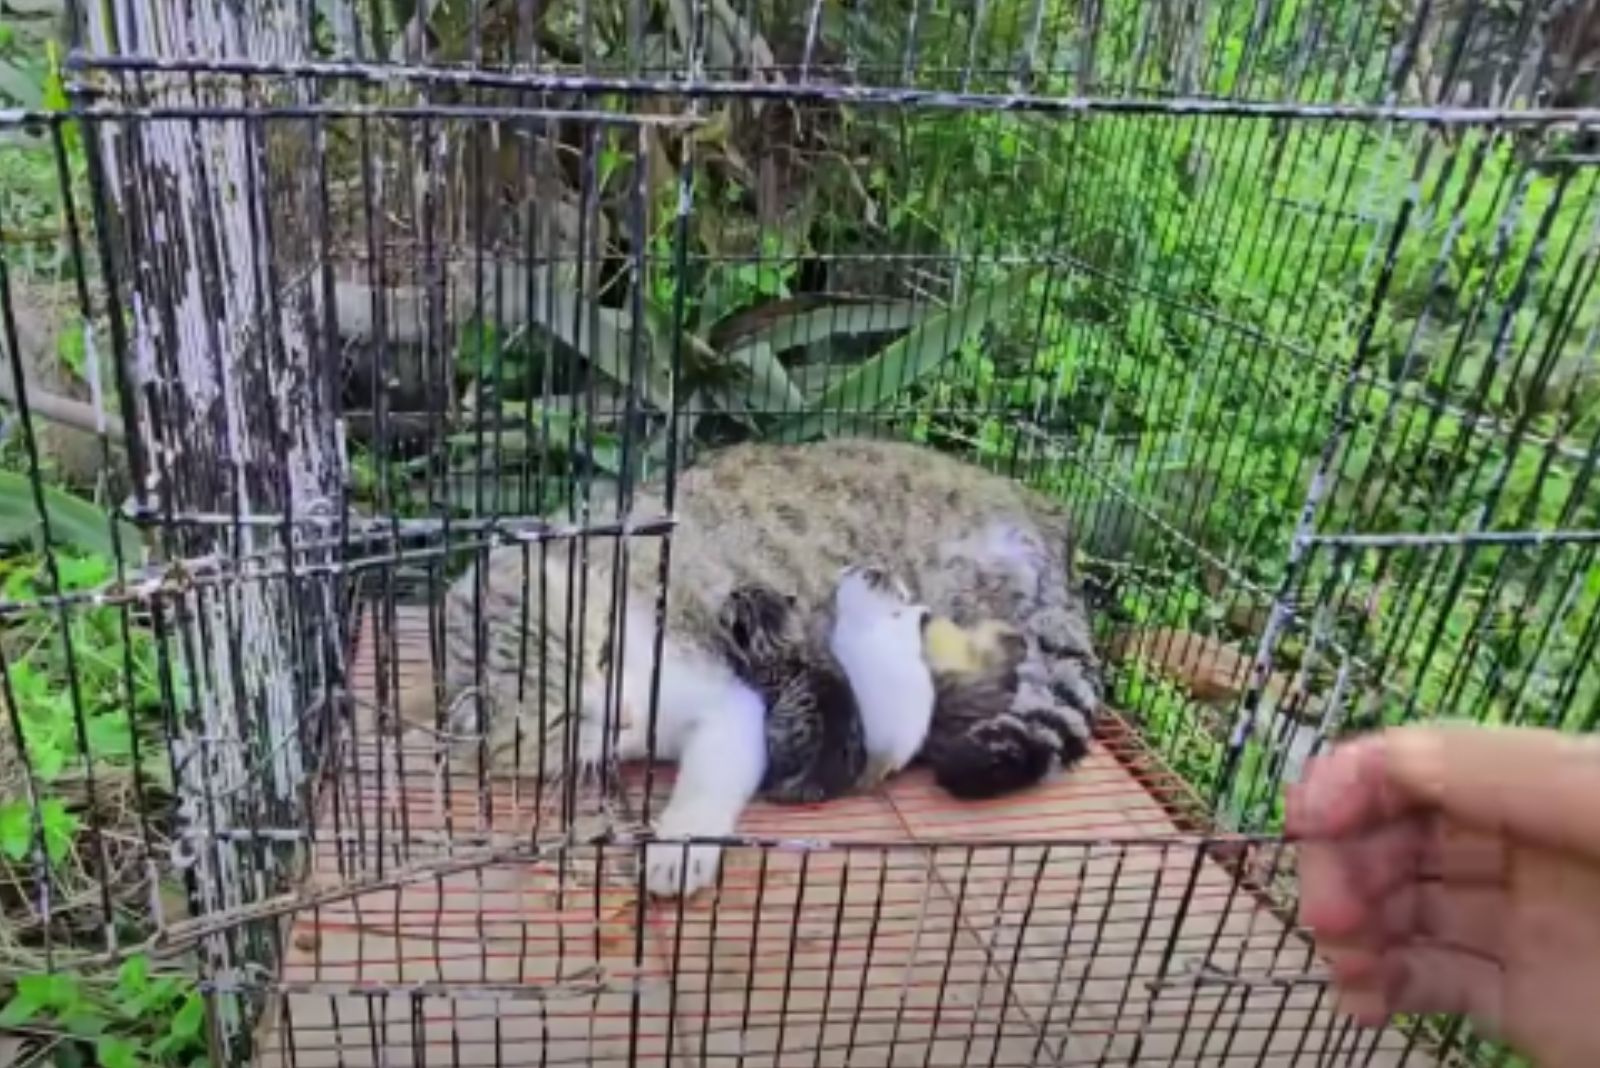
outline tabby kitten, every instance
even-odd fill
[[[1064,507],[1013,480],[918,445],[847,439],[804,445],[745,444],[718,451],[679,473],[670,518],[662,484],[640,486],[621,525],[630,530],[669,518],[673,521],[659,688],[654,705],[655,757],[679,763],[676,786],[655,827],[660,836],[727,836],[767,772],[763,701],[716,650],[717,616],[726,597],[739,585],[762,582],[795,594],[797,611],[809,616],[829,599],[841,569],[861,559],[894,560],[916,601],[954,619],[1002,619],[1014,622],[1026,640],[1011,712],[1041,714],[1086,743],[1102,689],[1081,595],[1069,566],[1069,522]],[[462,711],[456,729],[484,729],[489,759],[496,771],[561,773],[611,756],[626,759],[648,756],[657,631],[656,592],[664,539],[658,536],[556,538],[488,551],[447,593],[444,696]],[[714,881],[721,853],[717,845],[678,846],[652,845],[646,859],[648,887],[659,894],[690,893]],[[413,719],[431,720],[431,693],[412,694]],[[599,657],[607,638],[614,656]]]
[[[823,616],[808,619],[798,610],[795,598],[755,582],[735,589],[724,602],[715,641],[739,678],[759,693],[766,704],[765,729],[767,768],[759,788],[763,798],[780,803],[817,803],[845,795],[860,783],[867,763],[860,712],[848,678],[829,650],[825,632],[831,622]]]
[[[931,619],[924,632],[924,653],[935,682],[937,702],[932,726],[920,755],[944,790],[961,799],[994,798],[1038,783],[1059,766],[1070,767],[1085,755],[1088,745],[1058,717],[1033,710],[1014,712],[1012,706],[1018,683],[1018,668],[1027,654],[1027,642],[1021,632],[999,620],[986,620],[966,629],[946,617]]]

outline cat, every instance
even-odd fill
[[[971,800],[993,798],[1036,784],[1058,767],[1071,767],[1087,753],[1087,744],[1058,717],[1035,710],[1011,711],[1018,682],[1018,669],[1028,651],[1022,632],[1000,620],[983,620],[967,628],[946,617],[934,617],[924,629],[923,650],[936,687],[936,712],[918,760],[930,768],[938,784],[955,797]]]
[[[620,527],[635,534],[572,536],[557,528],[527,535],[531,541],[487,550],[446,593],[443,692],[455,732],[483,735],[468,755],[484,751],[494,772],[561,774],[648,755],[653,731],[655,758],[678,762],[677,782],[655,825],[658,836],[728,836],[767,772],[763,701],[714,650],[717,614],[726,596],[742,583],[763,582],[790,592],[808,615],[828,599],[841,568],[863,559],[892,560],[918,602],[957,621],[997,618],[1015,623],[1026,641],[1010,711],[1021,717],[1036,712],[1086,744],[1103,689],[1080,590],[1070,567],[1069,520],[1064,506],[1014,480],[929,448],[902,442],[837,439],[803,445],[746,444],[720,449],[681,471],[671,483],[657,482],[637,487]],[[653,894],[692,893],[716,880],[720,846],[655,843],[646,852],[647,884]],[[414,720],[432,720],[433,694],[414,690],[400,708]],[[668,544],[671,564],[664,606],[665,633],[658,633],[656,590]],[[654,724],[650,723],[658,636],[662,644]]]
[[[851,565],[841,571],[834,596],[834,621],[828,647],[847,677],[860,711],[866,756],[863,785],[871,788],[910,765],[925,742],[934,713],[935,693],[933,679],[923,655],[923,629],[931,614],[924,606],[913,604],[907,588],[886,569]]]
[[[755,689],[766,703],[765,727],[767,768],[758,791],[765,800],[786,804],[813,804],[843,796],[859,786],[868,762],[860,710],[849,680],[828,647],[831,612],[808,617],[799,610],[796,599],[759,582],[734,588],[720,610],[716,645],[740,679]]]

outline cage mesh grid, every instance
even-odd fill
[[[32,823],[26,968],[113,958],[153,930],[125,921],[130,901],[155,903],[157,946],[204,977],[214,1057],[288,1063],[553,1063],[564,1059],[1125,1063],[1420,1063],[1483,1052],[1458,1024],[1361,1034],[1338,1023],[1292,918],[1292,852],[1273,839],[1277,789],[1324,738],[1347,725],[1453,713],[1592,729],[1597,719],[1590,394],[1594,171],[1582,58],[1593,22],[1584,5],[1051,5],[876,10],[720,4],[562,12],[565,51],[526,5],[439,5],[458,32],[397,26],[382,5],[332,6],[315,28],[297,4],[88,18],[76,116],[7,115],[6,131],[38,127],[72,248],[101,446],[126,437],[135,519],[155,533],[165,564],[143,565],[118,541],[113,572],[73,583],[74,554],[44,553],[45,582],[6,591],[6,619],[61,633],[74,731],[67,758],[121,753],[73,657],[120,632],[127,693],[160,712],[141,744],[170,753],[168,779],[91,766],[72,787],[82,822],[77,882],[49,865],[46,809]],[[595,793],[437,773],[434,751],[368,720],[437,656],[444,619],[431,608],[452,558],[512,534],[540,553],[581,539],[610,552],[632,485],[741,432],[740,416],[773,435],[825,429],[924,436],[1061,495],[1075,507],[1117,707],[1086,769],[1013,810],[952,812],[918,779],[818,813],[754,809],[718,887],[743,907],[660,906],[628,898],[630,843],[671,772],[619,773]],[[957,335],[964,353],[868,408],[869,384],[837,388],[862,346],[787,371],[701,385],[665,420],[657,397],[763,326],[738,300],[772,281],[821,299],[789,339]],[[38,474],[41,398],[21,359],[37,266],[8,238],[0,294],[27,469]],[[34,692],[8,671],[5,700],[25,779],[51,790],[50,750],[26,720]],[[177,811],[136,803],[133,835],[111,825],[100,794],[158,799],[177,781]],[[572,474],[561,457],[609,451],[614,487]],[[812,203],[804,251],[784,245],[795,189]],[[517,331],[547,339],[544,364],[507,367]],[[276,649],[237,640],[250,613],[267,613]],[[1010,284],[1009,329],[970,326]],[[754,220],[700,199],[742,185]],[[1007,193],[1037,213],[1032,227],[1006,226]],[[554,526],[505,521],[552,508]],[[640,327],[665,313],[674,342]],[[369,514],[348,503],[365,478]]]

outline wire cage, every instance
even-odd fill
[[[1451,715],[1590,731],[1600,722],[1600,501],[1591,484],[1600,445],[1594,68],[1600,19],[1585,2],[1202,0],[682,0],[548,4],[517,0],[108,2],[68,6],[75,48],[0,125],[0,346],[6,351],[0,777],[0,1041],[49,1063],[329,1065],[1230,1065],[1511,1063],[1458,1019],[1402,1019],[1366,1032],[1343,1019],[1295,910],[1294,849],[1281,838],[1283,788],[1330,737],[1387,723]],[[549,774],[537,739],[520,740],[511,774],[479,750],[454,760],[446,663],[461,632],[445,589],[492,548],[519,547],[527,570],[581,553],[657,552],[667,601],[679,475],[736,444],[846,436],[907,439],[1023,483],[1065,504],[1105,685],[1090,755],[1048,783],[989,801],[957,801],[915,769],[872,791],[816,805],[751,804],[725,846],[713,887],[685,900],[647,895],[640,859],[674,779],[668,763],[604,761],[593,778]],[[518,672],[551,671],[544,646],[591,602],[615,614],[624,588],[521,609]],[[479,642],[470,659],[479,684],[501,654]],[[399,715],[421,692],[427,723]]]

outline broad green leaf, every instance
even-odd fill
[[[42,779],[48,782],[57,778],[65,768],[66,753],[52,741],[45,740],[35,743],[30,740],[29,751],[35,773]]]
[[[61,799],[47,798],[41,802],[39,814],[44,836],[45,853],[52,863],[58,863],[65,857],[80,826],[79,818],[67,809]]]
[[[803,311],[774,316],[753,332],[737,337],[734,343],[737,349],[764,344],[776,355],[795,348],[806,348],[840,336],[897,332],[910,328],[926,311],[926,307],[910,301],[874,301],[838,303]]]
[[[86,723],[86,732],[91,753],[96,760],[115,760],[124,759],[132,755],[132,740],[127,718],[119,713],[91,716]]]
[[[805,397],[795,385],[771,345],[763,341],[743,344],[729,353],[726,359],[739,366],[743,381],[723,387],[718,392],[722,407],[731,412],[748,412],[752,414],[796,414],[806,409]]]
[[[67,1011],[81,1000],[81,993],[76,979],[69,975],[57,973],[21,976],[17,982],[18,994],[39,1002],[42,1007],[57,1011]]]
[[[25,992],[19,991],[0,1012],[0,1027],[16,1027],[26,1024],[40,1012],[44,1005],[41,1001]]]
[[[1027,269],[1017,271],[1011,278],[978,292],[961,305],[924,317],[913,329],[830,385],[813,404],[809,416],[786,428],[786,434],[805,439],[823,431],[829,419],[838,419],[838,413],[859,413],[877,409],[938,368],[1009,308],[1014,299],[1028,289],[1033,273]]]
[[[47,486],[43,492],[45,507],[54,543],[109,557],[113,554],[108,513],[97,506],[65,491]],[[15,472],[0,471],[0,544],[15,545],[31,541],[37,545],[41,543],[41,526],[29,477]],[[124,552],[137,556],[141,544],[137,528],[119,519]]]
[[[14,105],[26,109],[38,109],[43,102],[43,71],[30,70],[13,61],[0,59],[0,98],[9,99]]]
[[[97,1059],[101,1068],[140,1068],[142,1063],[138,1056],[138,1048],[132,1041],[112,1036],[102,1036],[96,1046]]]
[[[142,954],[129,957],[120,967],[118,973],[118,990],[125,996],[131,996],[141,993],[147,989],[149,982],[149,959]]]
[[[57,1022],[60,1027],[70,1033],[81,1038],[92,1039],[101,1035],[108,1029],[110,1022],[103,1014],[85,1004],[80,1004],[77,1008],[62,1015]]]
[[[204,1003],[199,993],[190,993],[186,998],[183,1005],[174,1017],[169,1031],[173,1036],[186,1039],[199,1036],[204,1020]]]
[[[27,802],[17,801],[0,807],[0,852],[13,861],[22,861],[29,855],[32,842],[32,828],[31,811]]]

